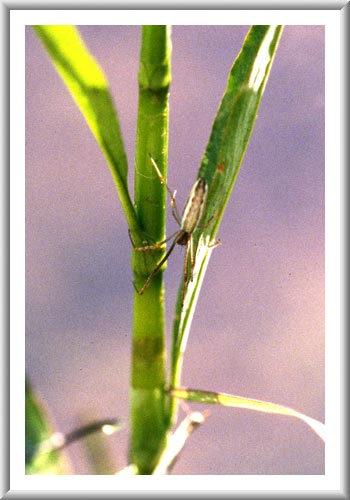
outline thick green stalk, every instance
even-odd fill
[[[166,192],[150,162],[150,154],[155,159],[162,174],[166,175],[168,136],[168,93],[170,81],[170,29],[165,26],[144,26],[142,32],[142,42],[139,75],[139,97],[135,175],[135,205],[140,227],[143,231],[144,239],[153,243],[165,239]],[[165,333],[162,271],[160,271],[142,296],[135,292],[134,305],[131,404],[131,434],[130,459],[137,467],[140,474],[151,474],[165,443],[167,430],[165,415]],[[132,263],[135,287],[140,290],[165,250],[147,251],[149,252],[133,252]],[[138,234],[131,233],[136,245],[142,245]]]

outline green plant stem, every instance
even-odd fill
[[[166,196],[165,188],[160,182],[151,164],[149,154],[155,159],[162,174],[166,176],[168,136],[168,93],[170,81],[170,29],[165,26],[144,26],[142,32],[142,40],[139,75],[139,100],[136,151],[135,194],[135,207],[140,227],[146,240],[153,243],[163,240],[165,236]],[[135,292],[134,301],[131,406],[131,430],[130,459],[137,467],[140,474],[151,474],[164,447],[166,441],[165,396],[165,348],[164,295],[162,271],[159,271],[142,297]],[[138,290],[142,287],[164,250],[146,252],[133,251],[132,266],[135,285]],[[142,245],[139,234],[131,232],[136,245]]]

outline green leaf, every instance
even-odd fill
[[[75,28],[71,26],[58,26],[33,26],[35,31],[49,54],[57,71],[64,81],[82,113],[101,148],[108,162],[125,215],[130,229],[137,231],[138,227],[135,211],[127,188],[127,160],[117,115],[105,76],[97,63],[89,53]]]
[[[32,475],[36,474],[45,475],[60,475],[69,473],[67,466],[57,451],[42,452],[42,443],[47,442],[52,435],[52,430],[42,404],[35,395],[28,381],[26,381],[25,390],[25,443],[26,465],[26,474]]]
[[[194,402],[214,404],[218,404],[224,406],[252,410],[266,413],[284,415],[300,419],[306,423],[324,442],[325,440],[325,426],[323,423],[285,406],[272,403],[229,394],[205,391],[182,388],[169,390],[172,396]]]
[[[182,361],[196,304],[220,222],[237,176],[257,116],[259,104],[266,84],[282,30],[282,26],[252,26],[245,40],[242,49],[234,63],[229,76],[227,87],[215,119],[209,141],[197,176],[205,178],[208,186],[208,196],[200,226],[206,229],[194,233],[194,247],[196,254],[193,282],[190,282],[185,295],[184,305],[181,309],[181,286],[179,292],[173,329],[173,344],[171,385],[175,387],[180,384]],[[169,411],[174,418],[174,404]]]

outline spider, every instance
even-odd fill
[[[162,184],[164,184],[170,196],[173,216],[180,227],[180,229],[169,237],[162,241],[156,244],[139,247],[134,246],[134,250],[139,252],[158,249],[173,238],[173,242],[166,253],[153,270],[140,290],[136,290],[138,294],[142,295],[147,289],[155,275],[170,256],[176,245],[186,246],[186,250],[183,270],[184,282],[182,293],[182,300],[181,307],[183,306],[185,293],[188,287],[189,281],[193,281],[193,271],[195,264],[195,257],[193,249],[193,233],[198,229],[202,229],[198,225],[202,215],[205,204],[207,193],[207,184],[205,178],[198,178],[195,182],[190,192],[183,210],[182,217],[180,217],[175,200],[176,191],[172,192],[161,173],[154,159],[150,156],[151,162]],[[220,244],[220,239],[214,243],[214,246]],[[206,227],[208,226],[212,219],[210,219]],[[190,263],[190,273],[189,270],[189,261]]]

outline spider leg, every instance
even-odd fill
[[[190,245],[190,278],[192,282],[193,280],[193,273],[195,265],[195,257],[193,249],[193,239],[192,235],[191,235],[189,243]]]
[[[138,252],[146,251],[151,250],[155,250],[160,248],[166,243],[176,236],[178,232],[179,231],[177,231],[170,236],[164,240],[158,243],[152,245],[148,245],[140,247],[138,247],[134,246],[134,250]]]
[[[164,263],[168,258],[172,252],[177,242],[177,238],[175,238],[169,249],[165,255],[157,265],[147,279],[141,290],[137,290],[137,289],[134,283],[134,286],[136,291],[139,295],[143,294],[150,284],[155,274],[157,273]]]
[[[176,190],[173,192],[169,187],[165,179],[162,175],[155,161],[151,155],[150,154],[150,159],[154,168],[155,168],[157,174],[161,182],[166,188],[169,194],[171,199],[171,203],[172,211],[173,216],[179,225],[181,226],[181,218],[179,215],[175,199],[176,194]]]
[[[182,298],[181,307],[183,307],[184,301],[185,293],[187,289],[189,281],[188,278],[188,262],[189,254],[191,251],[191,243],[192,237],[190,237],[187,243],[184,264],[183,277],[183,281]]]
[[[175,199],[176,191],[177,190],[175,190],[172,195],[171,199],[172,215],[179,225],[181,228],[181,218],[178,211]]]
[[[212,243],[211,243],[207,246],[210,248],[215,248],[217,246],[221,245],[221,241],[222,240],[218,239],[216,240]]]
[[[196,230],[202,230],[206,229],[220,216],[221,212],[221,211],[215,215],[211,216],[208,221],[204,226],[197,226]]]

